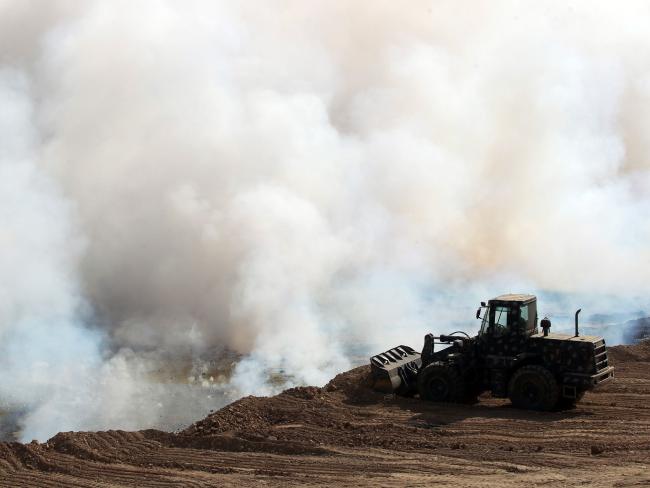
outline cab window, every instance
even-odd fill
[[[528,305],[522,305],[524,306],[520,306],[520,316],[523,322],[524,321],[527,325],[529,317],[528,310]]]
[[[537,328],[537,319],[536,302],[532,302],[527,305],[526,304],[528,319],[529,317],[527,330],[529,330],[532,334]]]
[[[494,335],[501,335],[506,333],[508,328],[508,323],[509,307],[501,307],[497,306],[494,310],[494,329],[493,331]]]
[[[517,331],[521,333],[526,332],[531,332],[534,328],[534,320],[534,316],[535,312],[534,307],[530,307],[529,304],[519,306],[519,316],[517,321],[518,323],[516,327]]]

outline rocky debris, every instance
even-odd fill
[[[597,455],[602,454],[605,450],[605,448],[603,446],[599,445],[592,445],[590,449],[591,456],[592,455]]]

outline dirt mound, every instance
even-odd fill
[[[292,450],[303,445],[304,454],[314,454],[313,446],[378,447],[400,447],[404,449],[420,449],[433,447],[430,440],[426,441],[417,436],[404,436],[409,429],[393,424],[386,425],[369,414],[367,407],[383,408],[390,405],[406,408],[413,400],[374,392],[370,387],[370,367],[363,366],[338,375],[323,388],[311,387],[291,388],[274,397],[245,397],[197,422],[178,435],[182,437],[202,438],[226,435],[231,439],[266,443],[271,442],[277,445],[290,444]],[[265,446],[269,451],[273,446]]]
[[[372,382],[370,366],[361,366],[338,375],[329,382],[324,388],[327,392],[341,392],[350,403],[378,402],[384,395],[376,392],[371,388]]]
[[[573,411],[546,413],[512,409],[508,401],[483,397],[478,405],[444,405],[376,393],[369,388],[369,367],[363,366],[338,375],[324,387],[295,387],[273,397],[245,397],[174,434],[154,430],[60,433],[44,444],[0,443],[0,486],[257,486],[261,483],[285,486],[324,485],[335,486],[430,486],[456,486],[461,479],[465,486],[517,486],[521,485],[610,486],[622,479],[639,486],[650,481],[645,467],[650,456],[650,370],[645,362],[650,358],[650,343],[610,348],[616,368],[616,380],[589,394]]]
[[[272,398],[250,396],[240,399],[190,426],[180,435],[201,436],[230,432],[240,432],[244,431],[259,432],[265,431],[275,426],[300,422],[323,424],[335,416],[335,407],[343,401],[353,403],[380,402],[385,396],[375,392],[370,387],[370,367],[362,366],[346,372],[339,374],[324,387],[298,387],[289,389]],[[324,417],[325,413],[330,414],[330,419]]]
[[[634,345],[623,345],[608,347],[608,357],[613,360],[613,363],[626,362],[650,362],[650,339],[646,339]]]
[[[225,435],[232,439],[269,444],[265,450],[279,449],[283,445],[290,445],[292,450],[303,445],[303,454],[314,454],[313,446],[361,446],[390,447],[403,436],[403,429],[393,429],[374,421],[369,421],[368,411],[353,407],[354,403],[367,406],[373,399],[375,407],[385,403],[407,401],[390,395],[386,396],[372,392],[364,381],[369,368],[362,367],[339,375],[324,388],[308,387],[291,388],[274,397],[246,397],[214,413],[179,433],[179,437],[204,438]],[[408,440],[401,443],[405,448],[422,447],[422,443]],[[322,448],[317,453],[326,453]],[[360,386],[358,379],[364,379]]]

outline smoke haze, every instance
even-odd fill
[[[631,314],[647,312],[650,277],[650,49],[648,2],[502,2],[412,1],[406,7],[395,2],[32,1],[0,0],[0,409],[21,410],[21,438],[43,440],[62,430],[159,427],[175,428],[240,395],[273,393],[268,371],[284,373],[289,384],[321,384],[351,364],[356,356],[404,343],[419,347],[424,333],[458,324],[471,330],[474,304],[501,292],[524,291],[540,294],[540,313],[571,313],[577,304],[595,314]],[[205,358],[230,351],[240,357],[228,381],[204,381]],[[181,382],[151,380],[177,358],[190,359]]]

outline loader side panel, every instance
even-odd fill
[[[593,359],[593,345],[587,342],[581,343],[574,343],[567,341],[561,341],[542,341],[541,355],[543,364],[548,365],[552,365],[552,369],[555,369],[557,373],[567,372],[590,373],[594,372],[595,365]]]
[[[535,336],[531,338],[531,347],[541,358],[541,362],[557,375],[563,384],[570,385],[582,390],[591,388],[613,376],[613,369],[609,364],[605,342],[602,338],[589,336],[579,337],[557,334],[552,334],[548,336]]]

